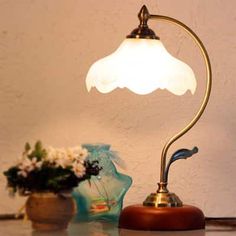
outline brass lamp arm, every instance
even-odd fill
[[[185,30],[191,37],[199,48],[203,56],[205,62],[206,68],[206,77],[207,75],[206,88],[204,98],[200,107],[193,119],[188,123],[186,127],[176,134],[171,138],[168,141],[165,145],[162,150],[161,159],[160,183],[167,183],[167,177],[165,176],[166,162],[167,154],[168,150],[172,144],[186,133],[195,125],[202,115],[208,103],[211,91],[212,83],[212,74],[210,60],[206,49],[202,42],[196,34],[187,26],[183,23],[173,18],[167,16],[157,15],[148,15],[148,18],[151,19],[166,21],[174,24]]]

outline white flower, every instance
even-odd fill
[[[20,171],[18,171],[18,175],[20,175],[24,177],[27,177],[28,173],[36,169],[40,169],[43,163],[42,161],[37,161],[37,159],[38,158],[34,157],[31,159],[27,158],[23,159],[23,160],[19,165],[19,167]]]
[[[82,146],[76,146],[78,147],[74,147],[73,150],[74,155],[76,159],[77,160],[83,162],[84,162],[84,161],[88,155],[88,153],[87,149],[80,147]]]
[[[67,148],[66,150],[67,158],[72,162],[76,160],[77,155],[74,148]]]
[[[54,163],[57,159],[58,158],[57,154],[57,150],[55,148],[51,147],[50,146],[47,150],[47,156],[46,154],[45,160],[49,162],[50,163]]]
[[[78,178],[83,177],[85,175],[86,169],[84,165],[82,163],[78,162],[74,162],[72,166],[73,171]]]
[[[57,149],[50,147],[47,150],[47,155],[46,159],[49,163],[54,164],[56,165],[54,166],[59,166],[63,168],[66,168],[72,166],[75,161],[79,162],[83,165],[84,161],[88,154],[87,149],[82,148],[81,146],[76,146],[78,147],[66,148],[68,149],[62,148],[57,148]]]
[[[61,159],[57,159],[56,162],[56,166],[59,166],[63,168],[66,168],[72,165],[72,162],[66,158],[59,158]]]
[[[28,175],[28,172],[24,170],[20,170],[22,171],[18,171],[17,174],[24,177],[25,179]]]
[[[57,157],[55,164],[56,162],[56,166],[61,166],[62,168],[66,168],[70,166],[71,166],[73,161],[72,162],[71,157],[68,156],[67,151],[66,149],[62,148],[63,149],[58,149],[56,150],[57,154],[56,153]]]

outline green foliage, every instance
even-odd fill
[[[38,158],[37,159],[37,161],[41,161],[42,159],[46,157],[47,153],[45,149],[44,149],[41,141],[37,141],[35,144],[34,149],[28,156],[31,160],[34,157]],[[30,149],[30,145],[31,144],[27,143],[25,145],[25,150],[27,153]]]
[[[27,153],[31,148],[30,144],[27,142],[25,145],[25,152]]]

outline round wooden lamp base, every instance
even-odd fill
[[[192,230],[203,229],[205,228],[205,218],[203,212],[199,209],[193,206],[185,205],[181,207],[157,207],[159,208],[153,207],[145,206],[141,205],[134,205],[124,208],[120,216],[119,223],[119,227],[121,228],[135,230],[158,231],[188,230]]]

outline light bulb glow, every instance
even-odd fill
[[[196,89],[196,80],[193,71],[188,65],[172,56],[165,48],[160,40],[140,39],[125,39],[120,46],[115,52],[108,56],[99,60],[92,65],[87,75],[86,84],[88,91],[90,91],[92,87],[96,87],[101,93],[107,93],[112,91],[117,88],[127,88],[137,94],[143,95],[148,94],[157,89],[166,89],[176,95],[182,95],[189,89],[193,95]]]

